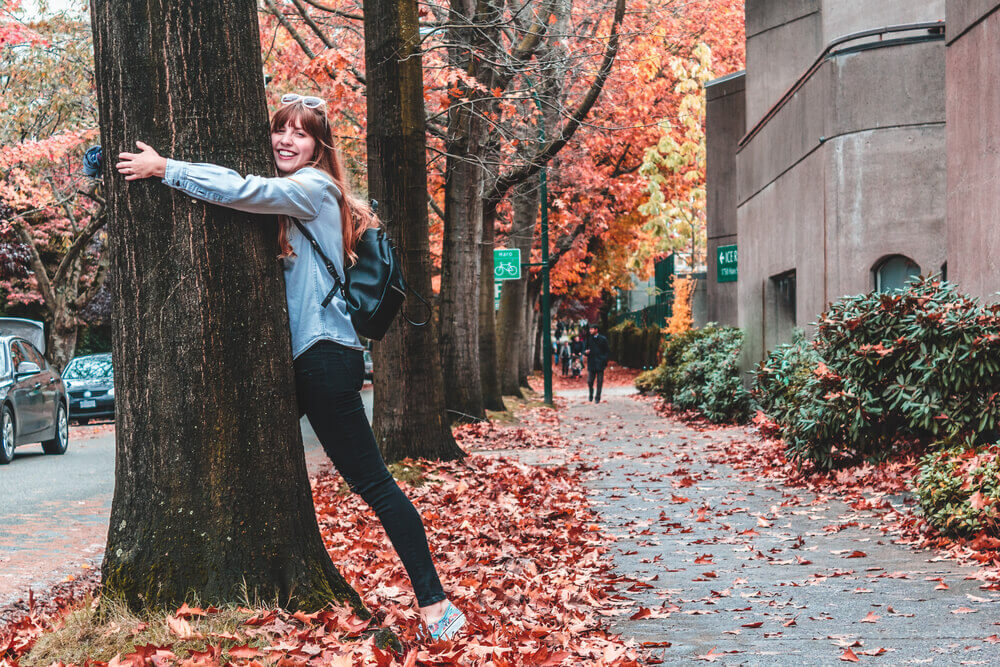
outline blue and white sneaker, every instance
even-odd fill
[[[431,640],[436,641],[454,638],[466,624],[466,616],[449,601],[442,617],[437,621],[428,625],[427,630],[428,636]]]

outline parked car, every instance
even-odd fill
[[[83,424],[94,418],[114,418],[115,408],[112,359],[111,354],[95,354],[75,357],[68,363],[62,374],[69,397],[69,419]]]
[[[41,442],[45,453],[58,455],[66,452],[69,438],[68,421],[68,398],[65,385],[58,371],[49,365],[44,358],[45,341],[43,323],[17,318],[0,318],[0,464],[9,463],[13,458],[15,446]]]
[[[363,353],[364,365],[364,378],[367,380],[373,380],[373,363],[370,351],[365,349]]]

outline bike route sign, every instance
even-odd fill
[[[521,268],[520,249],[494,249],[494,275],[495,281],[516,280],[521,279]]]

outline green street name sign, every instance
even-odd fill
[[[494,281],[517,280],[521,278],[521,266],[520,249],[494,249]]]
[[[737,281],[737,245],[729,245],[727,246],[719,246],[717,249],[717,282],[721,283],[726,282],[733,282]]]

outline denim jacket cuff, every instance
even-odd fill
[[[173,160],[168,158],[166,162],[165,173],[162,182],[168,186],[177,187],[182,187],[182,182],[186,179],[187,163],[177,160]]]

